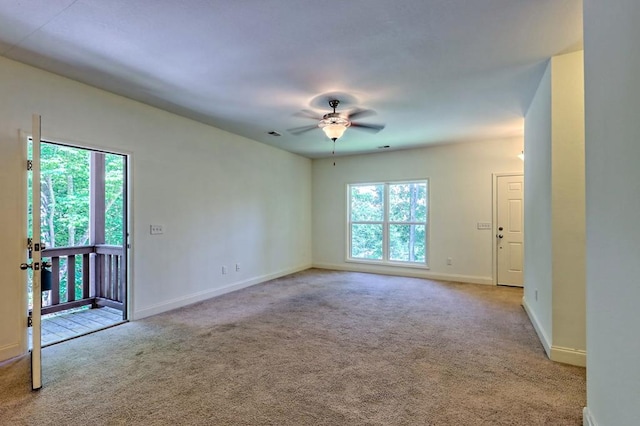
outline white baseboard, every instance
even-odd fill
[[[570,348],[554,345],[552,343],[534,312],[528,304],[525,298],[523,296],[522,304],[540,340],[549,359],[553,361],[577,366],[586,367],[586,351],[578,349]]]
[[[490,285],[494,285],[493,277],[471,276],[467,275],[435,273],[428,270],[416,268],[411,268],[393,267],[374,265],[369,265],[357,263],[338,264],[320,263],[314,263],[313,268],[355,272],[374,273],[378,274],[430,279],[435,280],[479,284]]]
[[[562,347],[554,345],[552,345],[551,350],[551,354],[550,359],[554,361],[573,365],[582,367],[586,367],[586,351],[578,349]]]
[[[0,348],[0,363],[10,359],[14,358],[18,356],[24,355],[25,352],[22,349],[21,344],[16,342],[16,343],[7,344],[1,347]]]
[[[583,410],[583,426],[597,426],[597,424],[590,411],[588,407],[584,407]]]
[[[537,317],[534,312],[530,307],[527,302],[524,296],[522,300],[522,305],[530,320],[541,342],[548,357],[551,359],[551,342]]]
[[[308,269],[312,266],[309,265],[299,266],[252,278],[225,286],[192,294],[166,301],[162,303],[136,310],[132,314],[132,320],[137,320],[192,304],[228,293],[252,286],[264,282]]]

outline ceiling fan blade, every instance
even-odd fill
[[[315,124],[311,125],[304,126],[288,129],[286,130],[292,134],[297,135],[313,130],[318,128],[318,124]]]
[[[368,116],[374,115],[377,113],[374,111],[369,109],[365,109],[357,108],[348,113],[349,120],[351,120]]]
[[[322,118],[322,116],[320,116],[316,113],[312,111],[308,110],[305,109],[293,114],[294,116],[304,118],[308,118],[320,121]]]
[[[378,132],[386,127],[384,126],[386,125],[373,124],[359,123],[351,122],[351,126],[349,127],[353,127],[360,130],[363,130],[371,132]]]

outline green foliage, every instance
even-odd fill
[[[351,187],[351,222],[379,222],[371,224],[353,224],[351,230],[352,234],[351,245],[351,257],[356,258],[382,260],[383,256],[383,227],[382,222],[384,219],[384,185],[381,184],[377,185],[363,185]]]
[[[383,256],[383,224],[352,224],[352,232],[351,257],[356,258],[382,260]]]
[[[389,258],[394,261],[413,262],[419,262],[424,263],[426,260],[426,227],[423,225],[402,225],[392,224],[389,228],[389,239],[390,251]]]
[[[389,260],[408,262],[426,262],[426,228],[425,224],[427,219],[427,183],[402,183],[389,185],[389,219],[391,223],[389,227]]]
[[[355,222],[369,222],[376,221],[381,222],[384,218],[384,185],[381,184],[377,185],[364,185],[351,187],[351,220]]]
[[[115,154],[105,154],[105,205],[106,209],[105,216],[105,244],[110,245],[123,245],[123,225],[122,220],[123,216],[124,200],[123,182],[124,174],[124,156]]]
[[[403,183],[399,184],[389,184],[389,222],[426,222],[427,214],[427,190],[426,183]]]
[[[89,219],[90,151],[51,144],[41,143],[41,199],[42,241],[49,247],[61,247],[87,244],[89,236]]]

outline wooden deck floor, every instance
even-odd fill
[[[80,309],[42,316],[42,345],[44,346],[56,343],[123,322],[122,313],[118,310],[107,307],[92,309]]]

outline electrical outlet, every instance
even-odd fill
[[[157,235],[162,234],[164,233],[163,226],[164,225],[150,225],[150,234],[153,235]]]
[[[240,269],[240,265],[241,264],[237,263],[236,262],[235,267],[236,272],[239,272],[241,268]]]
[[[452,257],[448,257],[446,262],[447,264],[447,265],[451,266],[453,264],[453,260]]]
[[[227,267],[226,266],[222,266],[222,274],[224,275],[228,273]]]

